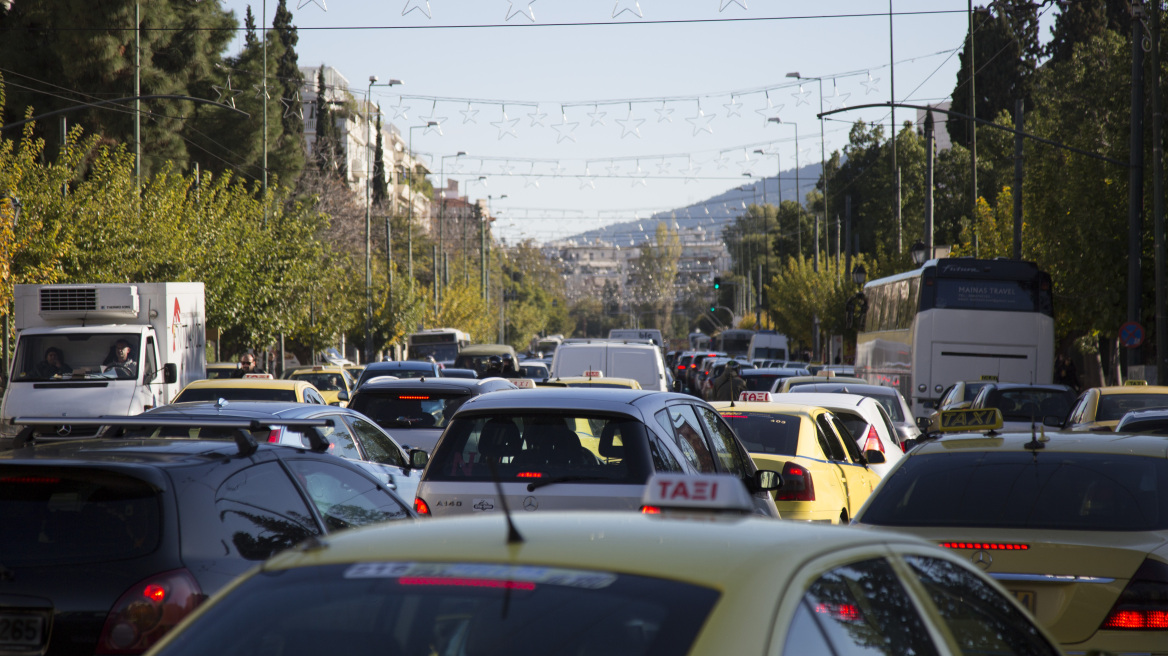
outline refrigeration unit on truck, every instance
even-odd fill
[[[129,416],[169,402],[188,382],[205,377],[205,331],[204,284],[196,282],[73,285],[15,285],[15,317],[17,342],[0,413],[0,448],[6,447],[22,427],[11,424],[14,417],[61,417],[61,423],[38,428],[37,436],[81,437],[67,422],[70,416]]]

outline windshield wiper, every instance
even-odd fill
[[[615,479],[609,477],[595,476],[568,475],[531,482],[527,486],[527,491],[531,492],[541,487],[559,483],[574,482],[599,481],[614,481]]]

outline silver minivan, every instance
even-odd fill
[[[655,473],[689,474],[697,479],[712,474],[732,474],[744,482],[751,493],[757,514],[779,516],[769,491],[780,486],[778,473],[758,470],[738,438],[712,406],[689,395],[633,390],[582,388],[541,388],[533,390],[505,390],[475,397],[459,408],[432,452],[418,488],[415,507],[421,515],[442,516],[500,511],[504,500],[512,513],[552,510],[640,510],[647,480]]]

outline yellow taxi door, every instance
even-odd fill
[[[845,509],[849,520],[859,509],[874,489],[877,476],[864,465],[858,448],[850,438],[850,434],[834,415],[826,413],[817,417],[818,427],[831,447],[831,461],[839,470],[845,494],[841,507]]]

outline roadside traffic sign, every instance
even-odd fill
[[[1145,338],[1145,332],[1143,326],[1135,321],[1128,321],[1121,325],[1119,333],[1119,339],[1122,345],[1127,348],[1136,348],[1142,345]]]

